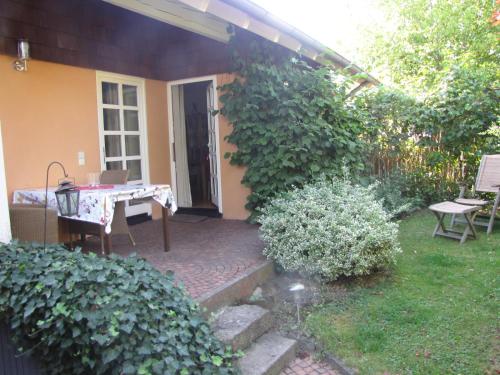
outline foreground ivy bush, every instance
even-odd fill
[[[82,253],[78,251],[70,252],[61,246],[52,246],[45,250],[38,245],[22,246],[14,244],[0,246],[0,318],[10,323],[14,339],[23,352],[30,352],[50,374],[232,374],[231,355],[213,335],[207,323],[200,317],[196,303],[185,295],[184,291],[175,285],[172,277],[164,275],[154,269],[145,261],[135,257],[123,258],[112,256],[108,259]]]
[[[275,261],[287,271],[294,271],[326,281],[333,281],[342,275],[347,276],[366,275],[393,262],[397,253],[401,251],[397,240],[398,224],[390,221],[391,215],[385,212],[380,201],[375,200],[374,187],[353,186],[348,180],[335,178],[331,180],[324,179],[318,182],[306,185],[302,188],[293,190],[275,199],[263,210],[263,214],[260,218],[262,237],[266,244],[264,254]]]

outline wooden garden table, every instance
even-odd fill
[[[474,226],[474,219],[481,207],[477,206],[464,205],[447,201],[431,205],[429,208],[436,216],[438,221],[433,234],[433,238],[438,235],[455,239],[460,240],[460,244],[463,244],[468,237],[476,238],[477,236]],[[451,229],[452,228],[446,228],[444,224],[444,219],[446,214],[459,215],[463,215],[465,218],[465,227],[463,232]]]

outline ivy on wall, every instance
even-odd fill
[[[336,75],[327,67],[313,68],[306,62],[291,54],[276,54],[275,46],[265,41],[251,43],[249,52],[244,56],[234,52],[234,70],[236,77],[232,82],[219,87],[223,106],[220,112],[233,124],[233,132],[225,139],[237,146],[237,151],[225,155],[233,165],[246,166],[246,172],[241,183],[252,189],[245,207],[254,214],[278,192],[294,186],[302,186],[320,173],[334,175],[341,174],[342,165],[346,164],[352,169],[361,168],[363,143],[360,136],[363,131],[363,124],[356,111],[351,111],[347,97],[349,82]]]

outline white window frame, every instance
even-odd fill
[[[172,101],[172,93],[171,86],[207,81],[211,81],[214,88],[213,109],[218,111],[217,76],[215,75],[210,75],[208,76],[202,76],[167,82],[168,121],[169,143],[170,156],[171,186],[175,198],[177,197],[176,174],[174,156],[174,137],[173,124]],[[222,180],[221,159],[219,124],[219,115],[214,116],[216,137],[217,158],[218,182],[218,209],[219,213],[223,213],[222,195],[223,193],[221,181]]]
[[[103,104],[102,99],[102,82],[116,83],[120,85],[132,85],[137,86],[137,107],[130,107],[130,109],[138,110],[141,161],[142,180],[130,181],[127,183],[133,185],[140,181],[145,184],[150,184],[150,171],[148,145],[147,124],[146,99],[145,79],[138,77],[130,76],[107,72],[100,71],[96,71],[96,81],[97,103],[98,121],[100,160],[101,171],[106,170],[106,164],[104,135],[112,135],[114,131],[104,131],[103,108],[115,108],[124,110],[128,107],[124,105],[115,105]],[[136,206],[126,206],[127,217],[128,216],[144,213],[151,215],[151,204],[147,204]],[[119,161],[126,160],[124,140],[121,141],[122,156],[115,158]],[[115,131],[116,135],[127,135],[126,130]],[[124,130],[124,118],[120,115],[120,127]],[[119,90],[120,103],[122,100],[122,90]],[[107,161],[110,162],[112,158],[107,157]],[[130,133],[136,136],[136,131]]]

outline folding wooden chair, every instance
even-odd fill
[[[471,198],[473,199],[464,198],[465,192],[465,186],[461,186],[459,197],[454,201],[457,203],[472,206],[480,206],[482,210],[487,209],[491,206],[491,212],[488,211],[489,220],[479,219],[477,215],[473,225],[487,227],[487,232],[488,236],[492,232],[497,211],[498,211],[500,202],[500,154],[495,155],[484,155],[481,161],[473,192],[473,197],[476,192],[481,192],[496,193],[496,198],[492,201]],[[464,223],[466,222],[458,218],[453,213],[451,221],[452,228],[456,222],[460,222]]]

